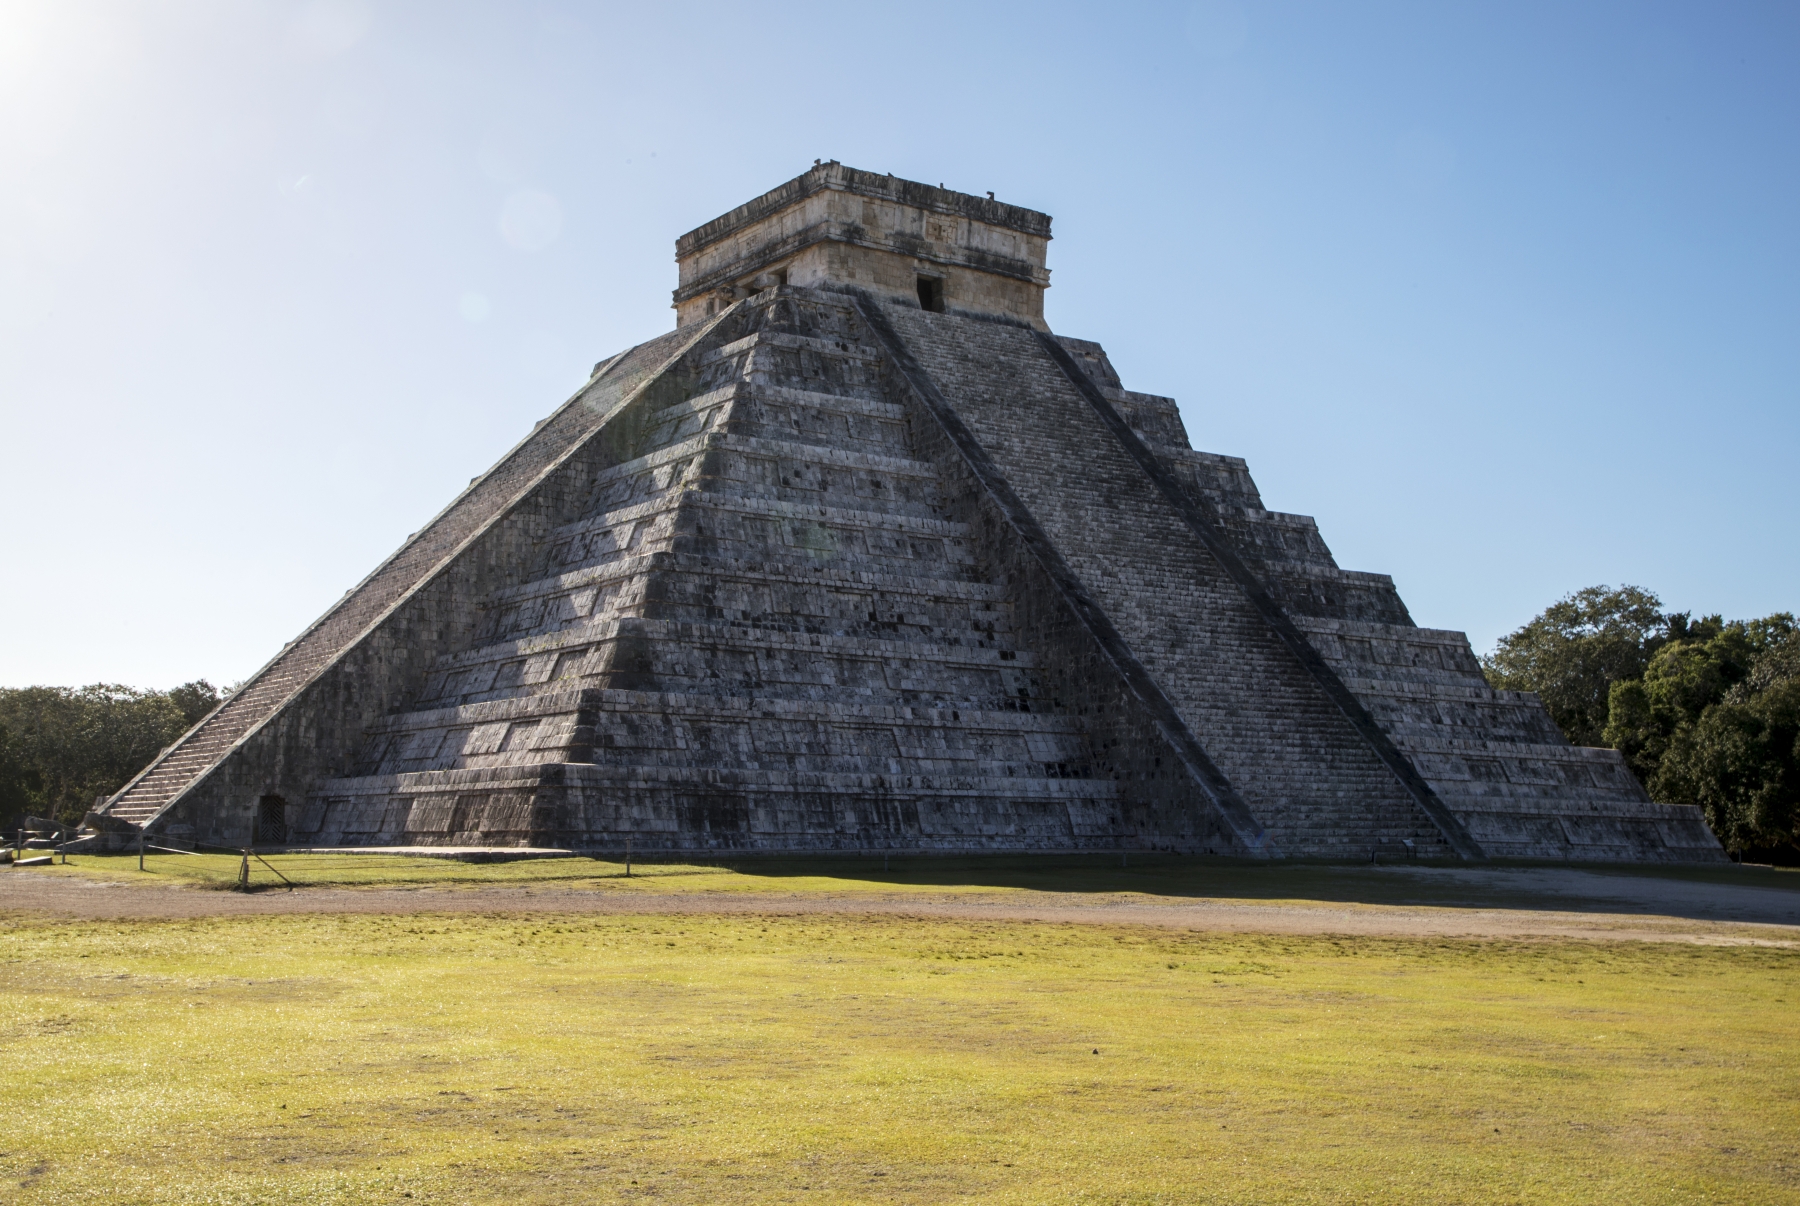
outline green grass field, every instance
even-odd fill
[[[0,1202],[678,1202],[1569,1203],[1800,1202],[1800,951],[1765,947],[1209,935],[1143,927],[856,916],[765,916],[688,914],[307,914],[168,921],[46,921],[15,915],[0,924]],[[319,882],[584,883],[604,891],[858,891],[873,880],[656,866],[627,883],[613,866],[579,861],[477,865],[371,859],[289,867]],[[1005,878],[918,867],[935,892]],[[206,881],[236,870],[195,858],[178,873]],[[56,873],[123,875],[122,859]]]

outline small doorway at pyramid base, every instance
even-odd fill
[[[286,800],[278,795],[264,795],[259,801],[256,812],[254,834],[255,843],[260,846],[277,846],[286,844],[289,836]]]

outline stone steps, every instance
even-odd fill
[[[833,686],[858,695],[881,687],[899,693],[929,691],[920,676],[938,674],[945,689],[970,699],[1020,698],[1020,686],[1038,663],[1030,653],[1002,647],[985,637],[982,643],[960,644],[761,629],[723,623],[626,617],[525,640],[502,642],[442,660],[431,681],[419,698],[426,702],[454,695],[460,702],[473,703],[529,688],[574,689],[590,678],[594,686],[620,686],[620,678],[678,680],[695,690],[737,692],[749,687],[762,695],[798,690],[832,693]],[[613,661],[614,650],[622,642],[629,643],[638,662],[628,666]],[[482,681],[469,677],[478,671],[487,676]]]
[[[759,349],[769,348],[809,352],[835,360],[851,360],[874,364],[881,361],[882,356],[878,348],[837,339],[825,339],[780,332],[759,331],[721,346],[702,357],[702,365],[726,361],[741,363],[751,353]]]
[[[486,644],[546,636],[603,619],[618,619],[626,607],[654,617],[744,623],[774,630],[842,634],[900,634],[901,627],[939,641],[954,633],[962,640],[1001,639],[1014,629],[1010,604],[994,586],[966,578],[936,575],[899,573],[890,565],[859,561],[876,569],[802,562],[795,558],[734,556],[683,551],[679,546],[658,553],[637,555],[604,565],[574,570],[496,594],[480,639]],[[655,600],[645,600],[653,570],[658,584]],[[775,610],[778,594],[785,606]]]
[[[577,764],[538,762],[506,766],[345,777],[321,780],[316,791],[319,796],[414,794],[535,786],[554,780],[561,786],[626,787],[635,785],[681,788],[700,782],[712,787],[732,787],[774,794],[818,792],[881,792],[899,795],[928,793],[977,799],[998,796],[1032,796],[1044,799],[1111,800],[1119,791],[1111,779],[1038,776],[1034,777],[951,773],[936,775],[879,771],[854,773],[793,771],[785,768],[736,767],[704,770],[697,775],[685,766]]]
[[[1461,671],[1429,666],[1373,666],[1367,663],[1356,663],[1352,665],[1339,665],[1340,677],[1359,694],[1425,699],[1448,698],[1465,698],[1507,703],[1523,707],[1534,707],[1536,703],[1517,692],[1500,692],[1490,687],[1484,680]]]
[[[1122,805],[1117,784],[1109,780],[941,774],[854,773],[734,768],[696,770],[687,766],[545,764],[338,779],[321,782],[306,811],[314,833],[335,844],[450,844],[458,833],[477,832],[490,842],[507,842],[507,816],[519,835],[545,834],[558,844],[590,847],[623,844],[630,833],[638,849],[730,849],[770,845],[793,849],[917,849],[1004,848],[1009,838],[1027,849],[1118,848]],[[475,819],[479,829],[459,830]]]
[[[968,525],[951,521],[934,514],[919,514],[912,510],[895,510],[871,501],[868,505],[852,506],[839,502],[823,503],[804,498],[783,497],[773,493],[727,487],[724,483],[708,481],[682,492],[670,491],[662,495],[559,526],[550,533],[549,542],[553,550],[561,543],[602,531],[638,525],[689,507],[783,520],[800,520],[959,539],[968,538]]]
[[[689,416],[708,413],[741,401],[793,407],[900,422],[906,421],[904,408],[885,399],[876,386],[858,388],[851,392],[834,392],[736,380],[663,407],[650,416],[647,425],[652,432],[659,432]],[[652,435],[651,442],[671,437]]]
[[[600,688],[577,688],[438,707],[427,707],[386,717],[369,727],[374,736],[424,729],[442,730],[537,720],[586,712],[600,716],[646,716],[669,722],[721,720],[737,724],[806,722],[854,727],[906,727],[982,734],[988,733],[1080,735],[1084,731],[1078,718],[1051,711],[984,708],[961,701],[950,703],[914,703],[870,697],[837,699],[776,697],[759,694],[704,694],[676,691],[640,691]]]
[[[889,774],[932,773],[985,761],[996,775],[1032,777],[1094,777],[1105,770],[1086,747],[1080,723],[1073,717],[971,706],[910,707],[818,698],[778,698],[589,690],[456,706],[404,714],[374,728],[359,765],[368,773],[460,768],[551,760],[600,764],[657,763],[673,759],[696,768],[767,767],[846,772],[856,764],[881,766]],[[654,699],[654,711],[641,702]]]

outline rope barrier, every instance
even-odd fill
[[[292,881],[271,865],[260,855],[252,849],[246,851],[248,856],[253,856],[269,870],[280,878],[288,885],[288,889],[292,891],[295,886]]]
[[[163,846],[146,841],[140,831],[138,844],[139,866],[143,869],[142,859],[144,851],[149,850],[200,857],[202,850],[241,855],[243,861],[239,882],[243,887],[248,888],[248,862],[253,858],[281,880],[291,892],[297,885],[251,847],[225,847],[196,842],[193,849],[183,849]]]

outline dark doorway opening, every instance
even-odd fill
[[[917,289],[920,306],[924,310],[937,313],[944,313],[944,299],[943,280],[940,278],[921,276],[917,278]]]
[[[287,808],[285,800],[277,795],[262,796],[258,804],[255,829],[255,840],[258,845],[286,845],[289,834],[286,816]]]

